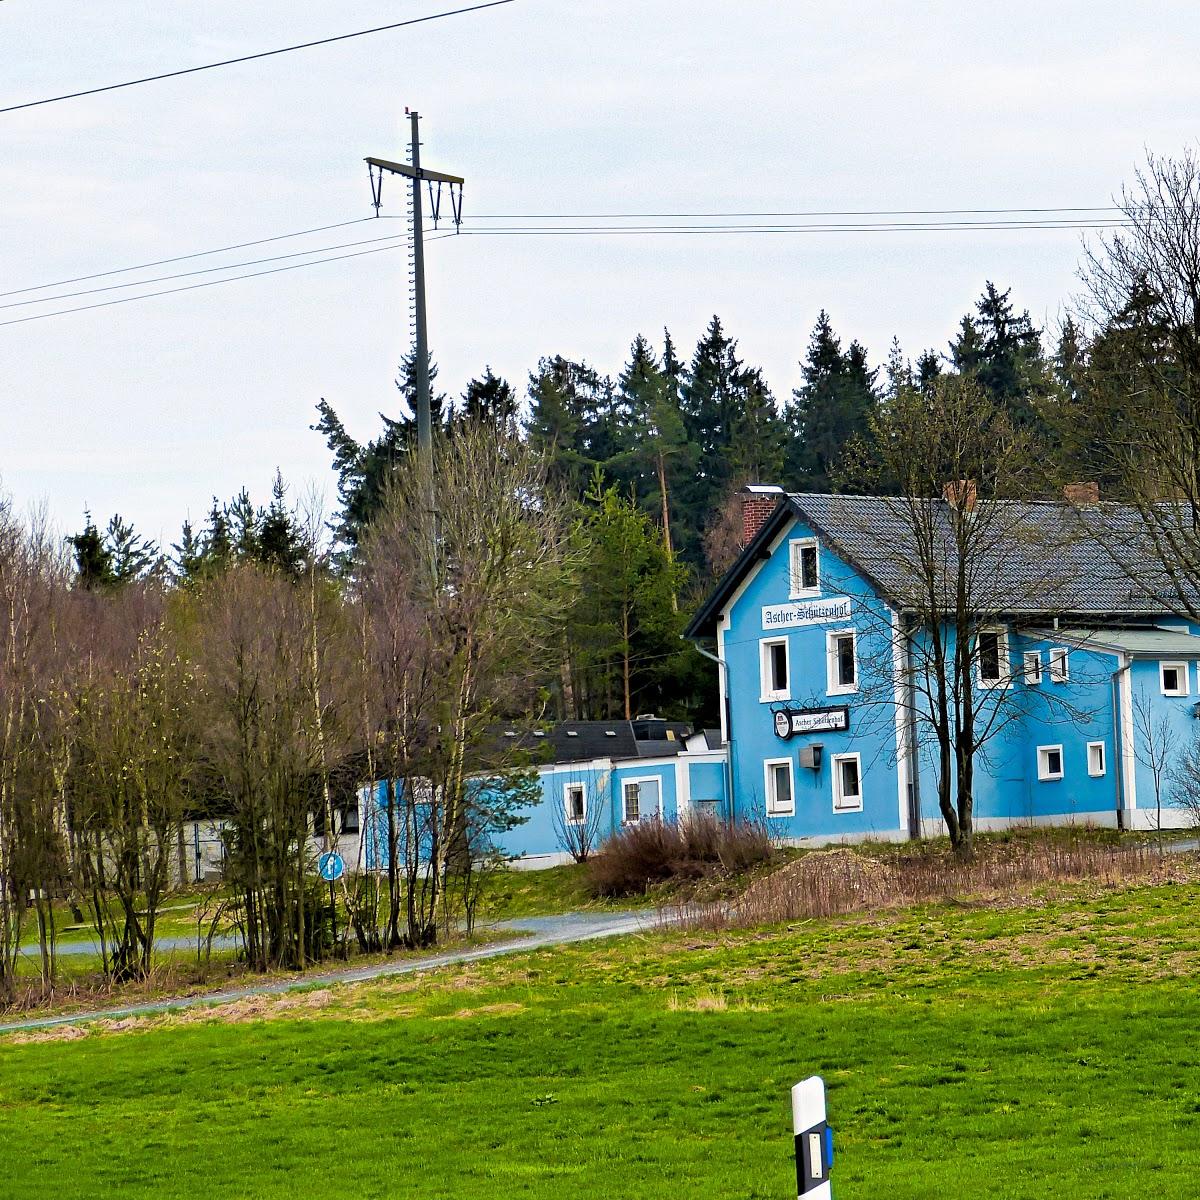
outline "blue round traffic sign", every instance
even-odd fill
[[[336,852],[325,852],[318,858],[318,871],[322,878],[328,882],[334,882],[344,874],[345,864],[341,855]]]

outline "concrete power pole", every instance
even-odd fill
[[[461,223],[463,178],[424,168],[420,165],[419,113],[406,109],[411,128],[410,165],[372,157],[366,159],[371,179],[373,202],[378,217],[382,202],[382,183],[385,172],[411,178],[412,210],[414,320],[418,452],[427,463],[432,455],[431,407],[423,245],[423,209],[422,182],[428,187],[435,228],[439,217],[443,183],[449,186],[453,220],[457,229]]]

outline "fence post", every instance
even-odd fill
[[[829,1178],[833,1164],[833,1135],[827,1121],[825,1087],[822,1077],[813,1076],[796,1084],[791,1090],[798,1196],[806,1196],[816,1200],[833,1200]]]

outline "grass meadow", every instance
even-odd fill
[[[1200,1018],[1200,887],[1183,882],[1104,889],[1083,884],[1049,897],[994,903],[957,902],[809,920],[758,930],[674,931],[538,952],[411,977],[241,1001],[220,1009],[13,1036],[0,1040],[0,1197],[57,1200],[99,1196],[273,1198],[320,1190],[360,1197],[548,1198],[693,1196],[716,1200],[794,1196],[788,1088],[815,1071],[826,1077],[837,1140],[835,1194],[839,1200],[918,1197],[1195,1198],[1200,1177],[1200,1075],[1194,1065]]]

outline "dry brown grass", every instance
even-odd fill
[[[1200,873],[1195,855],[1165,854],[1158,847],[1113,845],[1082,838],[1075,840],[1018,839],[1001,843],[980,843],[974,860],[964,863],[948,851],[926,845],[909,852],[882,854],[844,848],[813,852],[755,881],[740,896],[707,904],[690,904],[682,914],[687,924],[702,928],[746,927],[944,901],[971,903],[1025,903],[1033,893],[1062,884],[1090,883],[1105,889],[1133,882],[1191,881]]]

